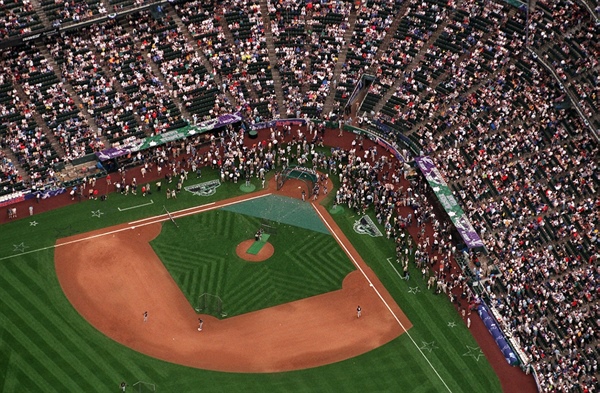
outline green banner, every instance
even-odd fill
[[[483,243],[477,232],[455,198],[432,159],[426,156],[415,157],[415,162],[423,174],[454,225],[463,239],[468,248],[472,248],[483,247]]]

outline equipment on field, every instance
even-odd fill
[[[155,384],[141,381],[138,381],[132,385],[133,391],[139,393],[155,392],[156,390],[156,386]]]
[[[178,228],[179,228],[178,224],[175,222],[174,218],[164,205],[163,206],[163,211],[166,212],[173,224]]]
[[[215,316],[219,318],[224,318],[228,315],[223,309],[223,304],[222,300],[219,296],[206,293],[204,293],[198,297],[197,307],[195,308],[196,312]]]

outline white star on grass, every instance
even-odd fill
[[[36,221],[32,221],[28,224],[30,224],[30,226],[34,226],[34,227],[38,225],[38,222]]]
[[[94,211],[90,212],[92,213],[92,217],[95,217],[100,218],[104,213],[99,210]]]
[[[468,351],[467,353],[463,354],[463,356],[469,356],[473,357],[478,363],[479,358],[483,356],[484,356],[480,348],[476,347],[472,347],[467,345]]]
[[[418,349],[420,349],[423,351],[433,352],[431,351],[434,349],[438,349],[437,345],[436,347],[434,341],[427,343],[429,342],[426,342],[422,341],[422,346]]]
[[[448,322],[447,326],[451,328],[452,328],[456,327],[456,322]]]
[[[409,287],[409,288],[408,292],[414,294],[416,294],[420,292],[420,288],[418,287]]]
[[[28,249],[29,247],[30,246],[26,246],[23,241],[19,244],[13,244],[14,250],[12,250],[16,252],[23,253],[27,247]]]

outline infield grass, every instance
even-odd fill
[[[274,256],[265,261],[256,263],[246,261],[236,255],[236,248],[239,243],[252,238],[262,222],[259,218],[220,209],[178,219],[179,228],[172,225],[164,225],[160,235],[150,243],[193,307],[197,307],[199,295],[206,293],[220,297],[223,302],[223,309],[229,317],[341,289],[343,278],[355,268],[332,236],[296,226],[277,223],[277,234],[270,237],[269,241],[275,248]]]
[[[156,384],[158,392],[332,392],[444,392],[449,390],[453,392],[501,392],[499,381],[485,358],[469,355],[469,347],[479,350],[476,343],[446,298],[429,293],[416,271],[412,271],[409,283],[401,280],[387,261],[394,251],[391,241],[356,234],[351,228],[355,218],[349,212],[334,216],[337,222],[412,322],[413,328],[388,344],[355,358],[318,368],[274,374],[235,374],[199,370],[163,362],[138,353],[111,340],[96,330],[81,317],[64,296],[55,274],[52,248],[23,255],[14,247],[23,242],[26,251],[53,245],[57,237],[84,232],[159,214],[164,203],[171,211],[241,194],[238,185],[223,184],[212,197],[198,197],[182,192],[176,200],[167,200],[163,195],[153,194],[154,204],[122,212],[118,208],[147,202],[148,198],[113,195],[106,202],[88,201],[0,226],[0,258],[10,257],[0,260],[0,392],[116,392],[121,381],[132,384],[140,380]],[[260,306],[261,299],[251,295],[254,304],[240,305],[239,312]],[[186,185],[216,178],[216,173],[206,170],[202,180],[190,179]],[[218,269],[212,269],[208,279],[218,283],[212,276],[220,274]],[[104,214],[99,218],[91,216],[91,212],[100,209]],[[417,294],[408,293],[409,286],[421,288]],[[29,226],[32,220],[38,221],[38,226]],[[448,327],[449,322],[457,323],[455,328]]]

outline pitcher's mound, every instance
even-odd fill
[[[256,240],[250,239],[242,242],[237,245],[236,250],[236,254],[241,258],[247,261],[252,262],[261,262],[271,257],[274,252],[274,248],[272,244],[267,242],[256,255],[250,254],[246,252],[255,241]]]

